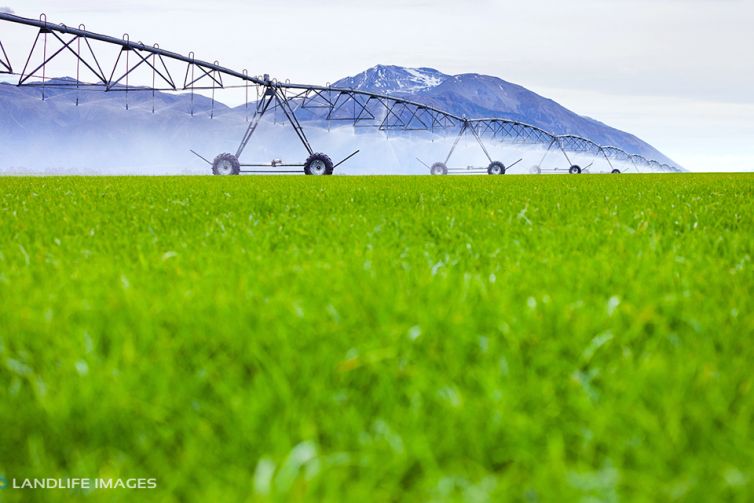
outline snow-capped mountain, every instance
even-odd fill
[[[541,96],[519,85],[513,84],[496,77],[476,74],[447,75],[431,68],[419,68],[415,69],[392,66],[378,65],[359,74],[336,82],[333,86],[357,89],[397,96],[428,104],[461,116],[472,118],[508,118],[536,126],[556,134],[573,134],[588,138],[599,144],[616,146],[632,153],[643,155],[648,158],[672,164],[674,163],[655,148],[631,134],[611,127],[594,119],[580,115],[567,109],[550,99]]]
[[[332,85],[336,87],[363,90],[381,94],[400,95],[416,94],[427,91],[442,84],[449,76],[430,68],[407,68],[395,66],[377,65],[355,76],[342,79]]]
[[[210,157],[221,152],[234,152],[255,105],[231,108],[200,95],[141,92],[101,92],[91,87],[76,91],[74,79],[59,79],[48,83],[43,101],[40,88],[0,83],[0,172],[28,171],[87,172],[94,166],[104,173],[137,172],[203,172],[206,168],[188,150],[195,149]],[[350,88],[403,97],[468,117],[500,117],[518,120],[541,127],[556,134],[570,133],[584,136],[604,145],[614,145],[662,162],[673,163],[654,148],[634,136],[573,112],[520,86],[492,77],[474,74],[450,76],[429,68],[410,69],[393,66],[377,66],[357,75],[335,82],[332,87]],[[318,148],[344,157],[355,149],[370,145],[374,147],[368,154],[371,160],[385,164],[406,165],[416,161],[409,148],[403,156],[392,150],[396,143],[385,143],[383,135],[360,129],[358,139],[350,138],[344,131],[336,135],[327,133],[330,125],[309,122],[307,134],[316,136]],[[261,150],[253,155],[264,160],[278,157],[300,161],[302,146],[286,126],[260,129],[252,146]],[[307,121],[307,110],[300,110],[300,120]],[[55,89],[55,85],[66,85],[66,89]],[[274,114],[268,120],[274,124]]]

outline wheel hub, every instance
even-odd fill
[[[310,170],[312,174],[317,175],[322,175],[324,174],[326,170],[326,166],[324,162],[318,159],[313,161],[310,167]]]
[[[221,174],[226,175],[230,174],[232,172],[233,168],[233,167],[232,163],[228,160],[222,160],[218,165],[218,170]]]

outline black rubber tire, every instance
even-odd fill
[[[621,174],[621,171],[618,169],[616,168],[611,171],[612,174]]]
[[[319,176],[323,175],[328,176],[333,174],[334,168],[333,162],[330,157],[322,153],[313,153],[306,161],[304,167],[304,171],[306,175],[315,176]],[[315,167],[315,162],[319,167],[320,168]]]
[[[228,153],[224,153],[217,156],[213,161],[212,168],[213,175],[223,176],[226,175],[240,175],[240,164],[237,157],[235,155]]]
[[[582,173],[582,169],[578,165],[574,165],[569,168],[569,173],[572,174],[580,174]]]
[[[489,175],[504,175],[506,172],[506,168],[502,162],[494,161],[489,166],[487,171]]]
[[[447,175],[448,171],[447,167],[444,163],[440,162],[435,162],[432,166],[430,170],[431,174],[434,175]]]

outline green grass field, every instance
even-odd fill
[[[0,187],[0,472],[6,479],[38,477],[157,477],[157,490],[80,492],[0,490],[0,501],[286,501],[753,501],[754,493],[754,175],[623,175],[619,176],[306,178],[2,178]]]

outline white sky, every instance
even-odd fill
[[[88,29],[116,36],[128,31],[132,40],[160,43],[161,47],[185,54],[194,49],[198,58],[219,61],[226,66],[297,82],[324,83],[354,74],[378,63],[433,67],[450,74],[481,73],[498,76],[549,97],[576,112],[639,135],[689,170],[754,170],[754,0],[264,0],[160,0],[70,0],[64,1],[0,0],[17,14],[32,18],[45,11],[50,21],[76,25],[84,22]]]

